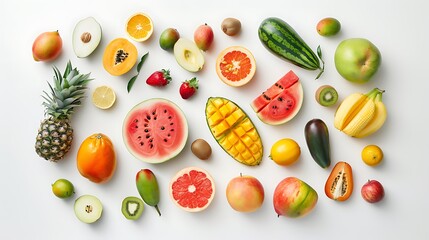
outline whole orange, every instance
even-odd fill
[[[116,157],[113,145],[109,137],[101,133],[96,133],[86,138],[81,144],[77,154],[77,167],[81,175],[86,178],[93,182],[98,183],[103,183],[109,181],[113,175],[116,169]]]

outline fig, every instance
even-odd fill
[[[180,35],[177,29],[171,28],[166,28],[161,34],[159,40],[160,47],[165,50],[172,50],[176,42],[179,40],[180,36]]]
[[[341,27],[341,26],[340,22],[336,19],[331,17],[327,17],[319,21],[316,27],[318,33],[322,36],[331,36],[335,35],[340,31]]]
[[[200,49],[204,51],[208,50],[212,44],[214,39],[214,35],[213,31],[211,27],[206,23],[202,25],[201,25],[195,30],[194,35],[194,41],[198,47]]]
[[[221,25],[221,28],[224,33],[229,36],[233,36],[239,33],[241,29],[241,23],[238,19],[232,18],[228,18],[224,19]]]
[[[62,48],[62,39],[58,31],[55,31],[51,32],[45,32],[39,35],[35,40],[33,44],[32,49],[33,57],[35,61],[50,61],[55,59],[60,55]]]

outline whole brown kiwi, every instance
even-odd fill
[[[191,148],[192,153],[200,159],[202,160],[206,160],[207,159],[211,156],[212,152],[211,146],[203,139],[197,139],[192,143]]]
[[[223,32],[229,36],[233,36],[239,33],[241,29],[241,23],[238,19],[232,18],[228,18],[224,19],[221,25],[221,28]]]

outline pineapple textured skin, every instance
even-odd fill
[[[73,130],[70,124],[70,117],[74,112],[75,108],[80,106],[82,102],[82,98],[85,97],[85,93],[87,88],[87,84],[91,81],[90,74],[80,74],[77,68],[73,68],[71,62],[69,61],[63,74],[54,66],[54,73],[53,84],[48,83],[51,93],[44,92],[43,98],[44,98],[43,106],[45,107],[45,114],[46,118],[41,122],[36,138],[35,149],[36,153],[41,157],[49,161],[56,162],[63,159],[69,150],[70,150],[73,139]]]

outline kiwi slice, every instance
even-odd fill
[[[338,100],[338,94],[335,88],[329,85],[323,85],[318,88],[315,95],[316,101],[321,105],[327,107],[334,105]]]
[[[85,223],[93,223],[97,221],[101,217],[103,208],[101,201],[96,197],[91,195],[83,195],[76,199],[74,206],[74,210],[75,214],[79,220]]]
[[[144,209],[144,204],[142,200],[140,198],[132,196],[131,196],[124,198],[122,202],[122,210],[121,208],[122,213],[127,219],[131,220],[135,220],[139,219]]]

